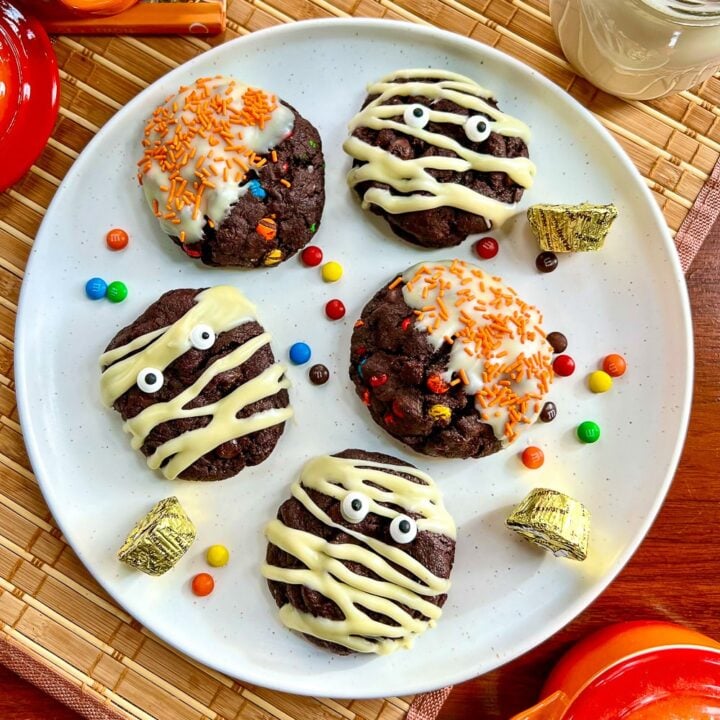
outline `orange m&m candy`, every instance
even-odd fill
[[[530,469],[536,469],[542,466],[544,462],[544,453],[539,447],[533,446],[529,446],[522,452],[521,459],[525,466]]]
[[[626,371],[627,367],[627,363],[623,356],[616,354],[610,354],[604,358],[602,367],[605,372],[612,377],[621,377]]]
[[[258,223],[256,227],[256,232],[267,241],[270,242],[274,240],[277,234],[277,226],[274,219],[267,217],[263,217]]]
[[[109,231],[106,236],[106,242],[109,248],[116,251],[124,249],[128,245],[129,237],[127,232],[120,228],[114,228]]]
[[[199,573],[193,577],[191,585],[193,593],[198,596],[207,596],[214,590],[214,579],[209,573]]]

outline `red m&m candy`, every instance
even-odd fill
[[[325,311],[328,318],[332,320],[338,320],[344,317],[346,310],[344,304],[338,299],[332,299],[325,305]]]
[[[563,354],[557,356],[553,362],[553,369],[556,375],[566,377],[572,375],[575,369],[575,363],[572,357],[568,355]]]
[[[302,252],[301,257],[302,261],[306,266],[313,267],[318,265],[322,262],[323,256],[322,250],[319,247],[310,245],[306,247]]]
[[[474,250],[479,257],[483,259],[491,259],[497,255],[499,247],[497,240],[491,237],[486,237],[477,241],[474,245]]]

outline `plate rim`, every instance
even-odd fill
[[[654,500],[633,539],[615,561],[610,571],[596,584],[576,597],[553,622],[542,624],[543,629],[530,634],[497,664],[482,673],[494,671],[543,643],[572,621],[603,593],[616,578],[643,542],[666,497],[675,475],[687,436],[691,408],[694,371],[694,343],[689,297],[679,258],[666,221],[638,170],[618,142],[595,116],[566,91],[524,62],[479,41],[438,28],[401,21],[372,18],[327,18],[305,20],[277,25],[226,41],[194,57],[159,77],[136,95],[104,124],[81,152],[57,188],[61,189],[78,161],[101,145],[107,132],[118,124],[152,93],[160,81],[169,82],[174,76],[186,73],[189,67],[228,51],[226,47],[243,43],[247,38],[268,35],[294,35],[312,25],[312,32],[322,32],[347,27],[364,32],[375,30],[398,31],[456,46],[472,52],[486,54],[496,61],[508,64],[522,74],[528,75],[546,91],[569,102],[611,146],[631,182],[639,189],[662,231],[661,235],[681,304],[685,345],[685,372],[678,434],[666,473]],[[112,598],[115,603],[168,645],[195,661],[233,677],[238,677],[237,673],[220,662],[211,665],[166,633],[159,632],[135,611],[130,612],[114,593],[110,583],[104,582],[86,562],[82,553],[75,545],[56,511],[63,503],[55,496],[46,466],[27,401],[29,378],[25,369],[27,356],[25,298],[36,257],[41,250],[37,241],[60,195],[56,192],[38,229],[26,266],[18,302],[16,321],[14,362],[18,411],[25,446],[42,495],[65,539],[93,578]],[[479,663],[460,672],[450,673],[429,683],[406,678],[389,692],[337,692],[328,688],[333,697],[341,699],[366,699],[396,695],[413,695],[460,683],[477,676]],[[318,696],[317,688],[305,688],[289,679],[287,683],[265,681],[261,673],[243,673],[243,680],[273,690],[307,696]]]

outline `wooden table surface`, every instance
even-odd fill
[[[720,550],[716,503],[720,495],[720,425],[717,421],[720,405],[718,361],[720,349],[720,227],[719,222],[700,252],[687,276],[694,321],[696,357],[695,394],[688,438],[676,477],[666,501],[648,536],[621,574],[592,606],[556,635],[536,649],[498,670],[458,686],[452,692],[440,715],[440,720],[507,718],[533,704],[543,681],[553,664],[571,644],[591,631],[609,623],[633,619],[663,619],[680,623],[720,639],[720,584],[718,580],[718,561]],[[80,717],[0,666],[0,717],[4,720],[76,720]]]

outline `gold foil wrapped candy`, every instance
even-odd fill
[[[617,209],[613,204],[599,205],[584,203],[577,205],[534,205],[528,209],[527,216],[533,232],[537,239],[540,247],[544,251],[562,252],[595,251],[602,248],[608,232],[617,215]]]
[[[581,561],[586,559],[588,546],[590,523],[590,514],[583,504],[576,500],[555,490],[540,488],[535,488],[528,495],[514,510],[505,522],[507,526],[533,543],[553,552],[557,556],[566,557]]]
[[[150,575],[161,575],[171,569],[189,549],[196,537],[196,529],[176,497],[170,497],[158,502],[136,525],[127,537],[123,545],[118,552],[118,558],[127,564]]]

